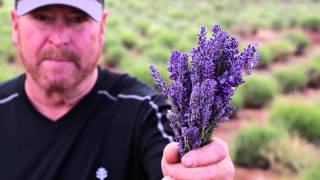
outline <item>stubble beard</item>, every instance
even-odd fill
[[[81,62],[81,58],[75,53],[71,51],[67,50],[57,49],[50,49],[38,55],[36,63],[28,63],[26,58],[21,50],[19,50],[19,58],[25,68],[27,73],[32,79],[40,89],[42,89],[49,94],[56,93],[62,93],[71,91],[75,89],[92,74],[97,66],[97,62],[99,57],[99,53],[95,55],[96,63],[92,63],[88,65],[84,66]],[[70,60],[73,63],[74,67],[72,71],[66,71],[63,69],[50,69],[50,72],[48,72],[48,69],[43,68],[42,64],[45,58],[61,58]],[[64,75],[64,78],[51,78],[55,75]]]

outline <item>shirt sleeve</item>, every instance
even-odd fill
[[[153,97],[149,100],[145,102],[145,106],[147,110],[144,116],[143,121],[141,132],[141,140],[140,149],[142,165],[147,175],[149,180],[160,180],[163,176],[161,168],[161,161],[163,153],[164,148],[168,143],[173,141],[173,134],[171,129],[169,123],[168,119],[166,117],[166,113],[170,106],[166,102],[164,96],[158,95]]]

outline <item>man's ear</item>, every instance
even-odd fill
[[[12,33],[11,37],[12,35],[11,39],[12,37],[12,41],[16,46],[18,39],[18,17],[15,10],[13,10],[15,9],[11,10],[11,19]]]
[[[105,38],[105,32],[106,26],[108,15],[108,11],[106,8],[103,13],[103,15],[102,19],[100,23],[101,33],[101,39],[104,44]]]

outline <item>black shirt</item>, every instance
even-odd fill
[[[152,88],[137,80],[127,75],[114,73],[99,68],[98,80],[92,90],[70,111],[56,122],[51,121],[36,110],[31,103],[26,95],[24,88],[25,75],[20,76],[1,85],[0,90],[0,180],[95,180],[99,179],[123,180],[138,179],[136,180],[153,179],[158,180],[162,178],[162,174],[160,165],[164,146],[172,140],[171,131],[164,113],[169,107],[165,102],[164,97]]]

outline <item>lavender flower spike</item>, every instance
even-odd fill
[[[155,67],[151,66],[152,76],[156,79],[156,83],[168,97],[173,107],[168,111],[167,117],[174,132],[175,139],[179,144],[179,151],[181,157],[189,151],[204,146],[210,142],[215,128],[228,119],[235,109],[230,103],[236,88],[244,82],[243,76],[250,74],[257,63],[260,57],[256,50],[255,45],[248,45],[241,54],[238,49],[240,44],[237,39],[221,29],[220,25],[214,25],[212,29],[212,37],[209,39],[205,38],[207,33],[205,27],[201,27],[198,36],[198,40],[197,47],[194,47],[190,53],[183,54],[178,51],[173,51],[168,63],[169,78],[172,82],[168,87]],[[191,68],[188,67],[191,63]]]
[[[152,76],[156,79],[156,83],[158,87],[160,87],[165,95],[167,95],[168,91],[168,89],[165,82],[161,76],[159,72],[154,66],[150,66],[149,68],[152,72]]]

